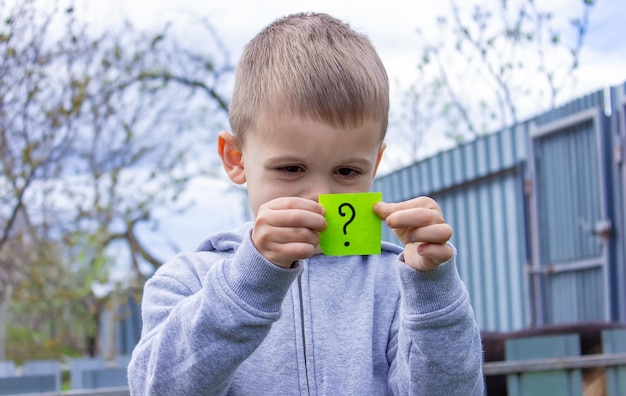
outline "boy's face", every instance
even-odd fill
[[[321,193],[348,193],[369,191],[385,146],[381,141],[380,122],[372,120],[366,121],[357,128],[339,128],[317,121],[290,116],[260,117],[254,131],[247,131],[242,149],[236,148],[232,135],[222,132],[219,137],[219,152],[229,177],[237,184],[247,183],[248,195],[255,219],[260,206],[267,202],[280,197],[300,197],[316,201]]]

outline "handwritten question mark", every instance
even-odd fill
[[[341,209],[344,207],[349,207],[351,211],[351,216],[349,220],[344,224],[343,229],[343,234],[347,236],[347,226],[354,220],[356,213],[356,212],[353,206],[349,203],[343,203],[339,206],[338,210],[339,214],[343,217],[344,217],[348,214]],[[347,247],[351,244],[347,241],[343,245]]]

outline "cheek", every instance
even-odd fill
[[[260,207],[264,204],[276,198],[283,196],[282,191],[278,190],[275,185],[274,187],[271,183],[256,180],[252,181],[249,181],[247,186],[248,190],[248,199],[250,203],[251,208],[255,218],[256,218]]]

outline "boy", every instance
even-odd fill
[[[182,254],[160,268],[146,284],[143,299],[143,331],[129,367],[129,382],[132,395],[291,395],[306,394],[347,395],[351,394],[482,395],[481,343],[467,294],[456,272],[453,247],[447,243],[452,233],[435,201],[422,197],[399,203],[377,203],[373,210],[395,231],[405,248],[383,243],[382,254],[370,256],[326,257],[319,250],[319,234],[326,226],[323,207],[316,202],[319,194],[369,191],[384,150],[389,104],[388,81],[384,67],[368,39],[326,14],[297,14],[274,21],[248,44],[237,68],[230,117],[233,133],[219,132],[218,149],[225,171],[233,182],[247,185],[254,221],[233,232],[215,234],[201,244],[196,253]]]

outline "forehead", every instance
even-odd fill
[[[286,109],[280,110],[273,109],[272,111],[261,111],[250,131],[245,134],[264,134],[268,137],[277,133],[285,132],[292,133],[294,137],[300,133],[305,125],[308,133],[316,133],[316,131],[330,129],[334,130],[338,135],[348,134],[353,136],[357,134],[362,136],[363,134],[377,138],[378,143],[382,143],[385,136],[386,128],[386,123],[379,119],[373,117],[363,118],[356,120],[341,122],[335,119],[325,118],[320,115]]]
[[[356,127],[338,127],[309,118],[281,116],[273,117],[262,117],[255,128],[244,141],[243,150],[249,154],[254,151],[260,154],[274,158],[279,158],[283,156],[298,157],[315,162],[328,160],[334,162],[353,157],[369,158],[377,154],[381,146],[380,129],[378,121],[367,120]]]

